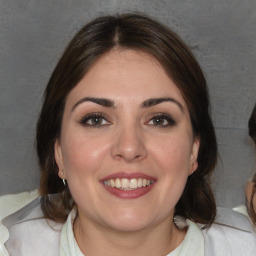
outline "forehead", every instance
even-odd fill
[[[106,97],[117,101],[120,100],[127,102],[142,101],[148,98],[163,97],[173,97],[180,101],[182,105],[186,105],[184,100],[177,86],[174,82],[167,74],[159,62],[154,58],[145,52],[127,49],[115,49],[102,56],[91,68],[68,96],[68,100],[77,100],[77,98],[86,96],[95,97]]]

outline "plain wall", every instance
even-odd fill
[[[113,14],[119,12],[136,11],[143,12],[164,23],[178,33],[191,48],[202,67],[208,82],[212,106],[212,113],[218,139],[219,153],[221,160],[218,165],[213,183],[218,205],[231,207],[244,202],[244,186],[255,165],[255,153],[247,133],[247,122],[256,99],[256,0],[217,0],[213,1],[197,0],[176,1],[142,0],[67,0],[47,1],[25,0],[21,1],[9,0],[0,0],[0,130],[0,194],[13,193],[38,187],[39,179],[39,173],[34,146],[34,142],[36,122],[41,106],[43,92],[52,71],[65,47],[76,31],[93,18],[101,14]]]

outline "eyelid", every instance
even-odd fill
[[[155,118],[159,117],[161,118],[165,118],[169,123],[166,125],[151,125],[154,126],[159,127],[163,127],[163,128],[172,126],[176,125],[176,121],[175,120],[170,114],[163,113],[159,112],[161,113],[153,113],[147,116],[147,121],[145,123],[147,124]]]
[[[93,112],[88,114],[87,114],[80,119],[79,120],[78,122],[84,126],[91,127],[96,127],[105,126],[111,124],[111,122],[110,122],[108,117],[104,114],[100,112]],[[95,117],[102,118],[104,120],[109,124],[106,124],[92,125],[85,123],[89,120]]]

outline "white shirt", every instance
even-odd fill
[[[76,242],[73,232],[73,227],[74,211],[71,212],[65,224],[60,224],[44,219],[42,213],[40,205],[40,197],[15,213],[10,215],[3,220],[3,224],[0,224],[0,255],[3,256],[77,256],[83,256]],[[201,225],[187,220],[188,230],[184,240],[174,251],[169,253],[167,256],[221,256],[256,256],[256,235],[253,230],[251,225],[246,217],[241,214],[228,209],[219,208],[217,217],[215,223],[208,229],[202,229]]]
[[[170,252],[167,256],[204,256],[204,238],[202,233],[198,226],[194,223],[188,220],[187,221],[188,229],[185,237],[183,241],[174,251]],[[73,222],[77,213],[73,210],[70,214],[66,222],[63,227],[61,235],[60,256],[84,256],[84,255],[79,248],[75,239],[73,231]]]

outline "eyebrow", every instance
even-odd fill
[[[115,106],[113,101],[108,99],[102,98],[86,97],[85,97],[81,99],[72,107],[72,111],[79,105],[84,102],[91,102],[95,103],[104,107],[110,108],[114,108]]]
[[[154,98],[148,99],[143,102],[142,103],[140,107],[143,108],[147,108],[160,104],[164,102],[170,102],[174,103],[179,107],[182,112],[184,112],[184,110],[182,104],[178,101],[172,98],[166,97],[163,97],[159,98]],[[87,97],[85,97],[81,99],[72,107],[72,111],[79,105],[82,103],[87,102],[91,102],[95,103],[104,107],[111,108],[115,108],[115,105],[113,101],[109,99],[103,98]]]
[[[172,98],[166,97],[162,97],[164,98],[152,98],[147,100],[143,102],[141,106],[143,107],[141,108],[147,108],[160,104],[164,102],[170,102],[174,103],[179,107],[182,112],[184,112],[184,109],[181,103],[178,101]]]

